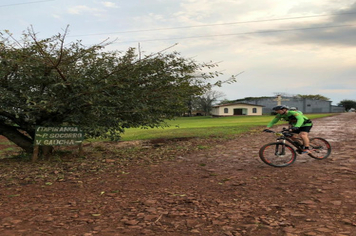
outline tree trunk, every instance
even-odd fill
[[[33,140],[27,136],[20,132],[16,128],[0,124],[0,135],[2,135],[6,137],[6,138],[14,143],[18,146],[22,148],[26,153],[32,153],[33,151]]]

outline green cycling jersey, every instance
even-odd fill
[[[279,121],[282,120],[288,121],[292,126],[297,127],[312,126],[313,124],[302,112],[298,111],[291,111],[287,110],[285,114],[277,114],[275,117],[267,126],[269,128],[271,127]]]

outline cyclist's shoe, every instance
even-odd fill
[[[311,153],[311,149],[310,151],[309,147],[304,147],[302,151],[302,154],[307,154]]]

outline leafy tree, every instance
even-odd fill
[[[187,99],[193,95],[201,94],[205,88],[211,86],[206,80],[216,77],[216,73],[202,74],[198,79],[192,75],[207,68],[211,69],[217,66],[212,63],[201,64],[189,59],[182,58],[179,53],[156,53],[147,56],[140,60],[132,47],[125,52],[113,51],[103,51],[109,43],[104,42],[90,47],[85,47],[80,41],[65,43],[67,29],[61,34],[56,35],[50,38],[39,40],[33,29],[29,29],[23,36],[21,40],[17,40],[7,33],[1,33],[0,38],[0,133],[19,146],[27,152],[32,152],[36,126],[52,126],[69,125],[78,126],[83,130],[87,137],[100,137],[118,140],[126,128],[135,127],[159,127],[164,126],[163,119],[171,119],[178,113],[186,110]]]
[[[316,95],[303,95],[299,94],[295,97],[305,98],[317,100],[329,101],[331,99],[324,96],[318,94]]]
[[[218,105],[229,104],[236,103],[236,100],[234,100],[222,99],[218,104]]]
[[[347,112],[349,110],[352,108],[355,108],[356,110],[356,101],[354,100],[345,100],[347,99],[340,101],[338,104],[338,106],[343,106]]]

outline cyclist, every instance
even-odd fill
[[[294,107],[290,107],[289,110],[291,111],[295,111],[300,113],[303,114],[302,112],[297,109],[299,108]]]
[[[281,105],[274,107],[273,109],[277,114],[273,120],[267,125],[267,130],[270,128],[279,121],[282,120],[288,121],[291,127],[292,131],[292,133],[299,134],[299,135],[303,142],[303,153],[308,153],[309,145],[309,133],[313,125],[312,121],[305,116],[304,116],[302,112],[298,111],[293,111],[289,110],[287,106]]]

